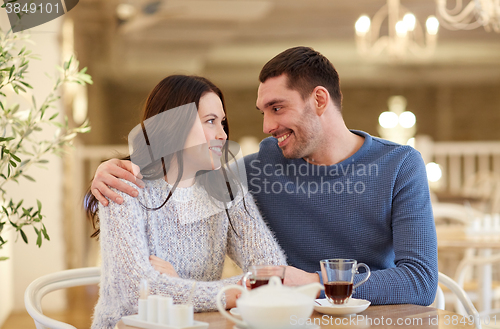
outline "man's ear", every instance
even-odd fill
[[[330,97],[329,93],[326,88],[321,86],[318,86],[313,90],[312,95],[315,109],[318,116],[322,115],[326,109],[330,101]]]

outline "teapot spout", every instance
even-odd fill
[[[316,299],[317,296],[320,290],[324,289],[324,286],[319,283],[315,282],[316,283],[313,283],[301,286],[296,288],[296,291],[300,292],[310,297],[311,298]]]

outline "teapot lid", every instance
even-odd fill
[[[263,306],[272,306],[283,305],[281,306],[294,305],[311,302],[308,297],[292,288],[283,286],[279,277],[273,275],[270,279],[268,284],[255,289],[247,293],[243,294],[243,296],[238,299],[238,302],[243,302],[246,304],[253,304]]]

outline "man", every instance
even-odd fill
[[[263,115],[263,132],[273,135],[261,142],[259,152],[245,157],[249,187],[263,216],[287,255],[290,265],[286,271],[285,283],[292,285],[320,281],[319,260],[330,258],[350,258],[368,264],[373,272],[368,281],[356,289],[352,297],[367,299],[374,304],[392,304],[405,303],[428,305],[434,301],[438,281],[436,236],[424,163],[419,153],[411,147],[403,146],[371,136],[366,133],[347,129],[341,114],[342,98],[338,74],[329,60],[311,48],[295,47],[282,52],[266,64],[260,74],[260,85],[258,91],[257,108]],[[122,168],[131,171],[129,163],[114,161],[99,167],[91,191],[102,203],[108,204],[101,193],[118,202],[117,197],[105,184],[112,186],[132,195],[138,193],[129,187],[125,189],[114,176],[134,181],[134,176]],[[360,281],[364,275],[356,275],[355,283]]]

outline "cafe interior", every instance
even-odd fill
[[[343,97],[342,114],[348,128],[414,147],[421,153],[426,165],[438,239],[439,271],[453,279],[465,292],[479,314],[500,314],[500,3],[494,0],[129,0],[80,0],[75,7],[62,16],[32,29],[29,36],[35,43],[28,46],[41,56],[29,78],[35,86],[48,84],[44,73],[75,54],[81,68],[86,67],[94,83],[63,88],[57,108],[67,116],[71,127],[76,127],[89,120],[92,131],[76,135],[72,147],[61,157],[50,157],[48,169],[35,169],[33,175],[37,182],[23,181],[11,188],[13,195],[21,195],[28,200],[41,199],[46,212],[44,221],[51,238],[39,248],[34,243],[36,236],[28,234],[28,245],[13,236],[0,253],[10,259],[0,262],[0,329],[35,328],[33,318],[26,312],[24,294],[29,284],[42,276],[64,270],[100,266],[99,241],[90,237],[93,230],[83,211],[82,200],[97,167],[102,161],[128,154],[127,136],[139,120],[139,111],[151,89],[163,78],[172,74],[194,74],[209,78],[223,90],[231,129],[230,139],[240,144],[243,154],[256,153],[260,141],[268,136],[262,131],[262,116],[255,108],[259,71],[266,62],[285,49],[299,45],[312,47],[327,57],[339,73]],[[91,284],[56,291],[45,296],[41,307],[47,316],[80,328],[88,328],[98,295],[97,284]],[[442,286],[447,311],[465,314],[453,291]],[[227,257],[224,276],[240,274],[241,270]],[[0,12],[2,31],[8,29],[7,15]]]

